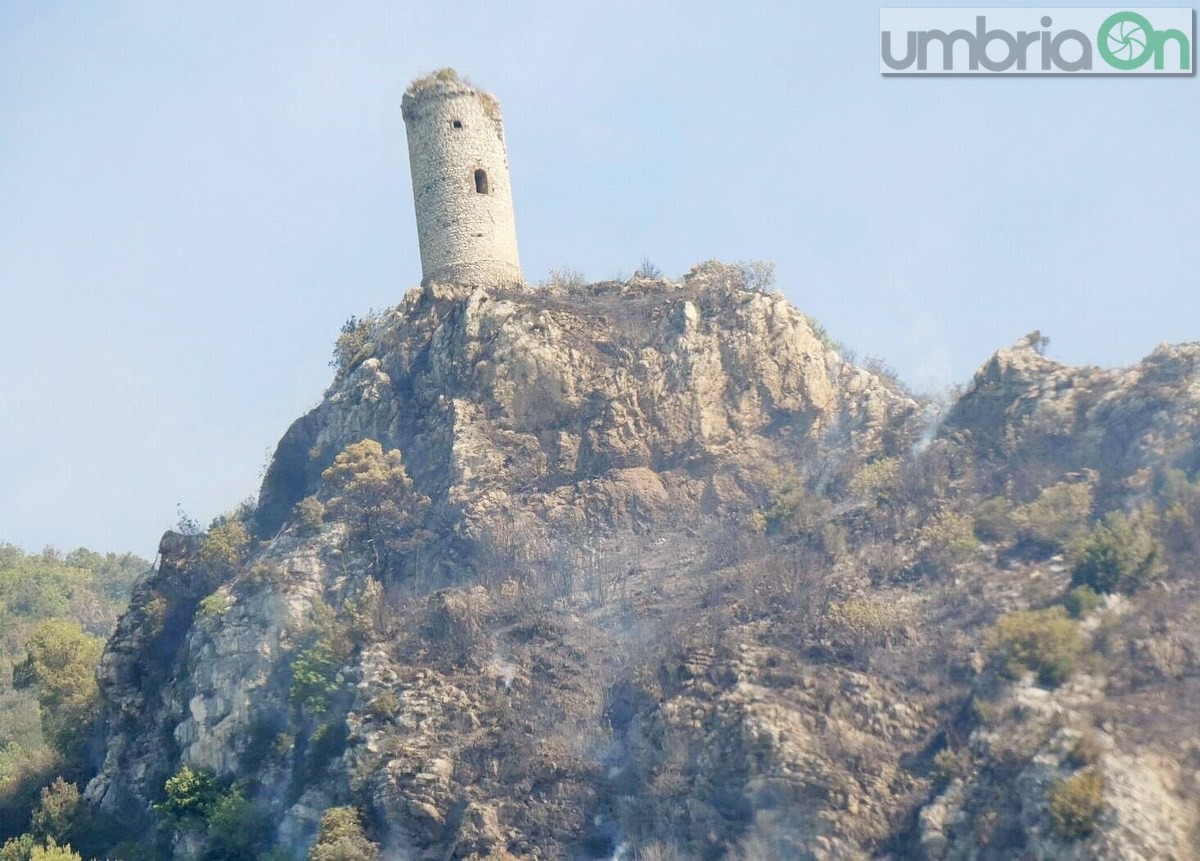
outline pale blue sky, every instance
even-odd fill
[[[881,356],[920,389],[962,382],[995,350],[1035,327],[1052,336],[1051,355],[1064,361],[1110,365],[1134,362],[1160,342],[1200,338],[1195,203],[1200,186],[1200,93],[1196,78],[883,78],[877,72],[878,5],[858,2],[250,3],[64,3],[0,0],[0,538],[34,549],[48,543],[153,553],[160,532],[175,522],[177,502],[203,523],[256,490],[266,451],[327,386],[330,346],[346,316],[395,303],[421,276],[399,99],[409,79],[451,64],[497,95],[504,105],[522,262],[530,281],[568,265],[597,280],[632,271],[644,255],[673,276],[706,258],[773,260],[785,294],[860,354]]]

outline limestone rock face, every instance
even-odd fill
[[[1158,581],[1135,596],[1110,596],[1079,625],[1080,668],[1055,690],[998,671],[992,630],[999,614],[1059,604],[1071,586],[1069,547],[1030,550],[1015,538],[975,538],[973,514],[1026,508],[1046,487],[1086,481],[1096,492],[1077,529],[1114,508],[1135,511],[1166,473],[1183,489],[1200,472],[1200,344],[1161,348],[1131,369],[1065,368],[1022,343],[989,359],[937,427],[925,427],[921,405],[894,384],[843,360],[810,321],[778,295],[749,289],[740,268],[705,263],[681,279],[528,288],[426,284],[369,322],[319,406],[288,428],[266,473],[245,554],[212,547],[213,536],[165,535],[157,567],[141,582],[100,663],[105,759],[85,794],[100,809],[155,834],[165,781],[185,763],[246,794],[282,851],[303,858],[328,807],[355,805],[388,859],[789,858],[1195,858],[1200,747],[1193,718],[1200,699],[1200,502],[1180,490],[1170,516],[1177,539]],[[1090,768],[1105,775],[1092,833],[1069,838],[1056,831],[1049,805],[1055,783]],[[373,439],[392,470],[382,491],[365,471],[357,498],[340,478],[338,456]],[[195,823],[167,847],[182,861],[212,849]],[[1093,748],[1082,766],[1076,748],[1085,735]]]
[[[311,838],[326,806],[366,797],[389,845],[444,853],[447,858],[492,857],[546,840],[565,846],[587,834],[600,753],[570,747],[490,753],[498,732],[511,744],[533,730],[501,721],[501,702],[537,698],[541,706],[600,720],[603,677],[576,650],[551,658],[539,647],[480,656],[492,637],[477,620],[496,613],[482,587],[432,594],[412,632],[423,651],[404,660],[385,642],[339,646],[336,685],[319,714],[298,704],[294,668],[331,610],[342,622],[368,583],[381,578],[388,593],[489,576],[499,560],[551,567],[562,553],[571,558],[563,588],[609,596],[612,580],[639,563],[600,561],[594,544],[716,518],[740,524],[751,509],[765,504],[778,472],[804,460],[819,472],[823,454],[837,451],[863,457],[896,453],[915,430],[918,405],[904,393],[843,361],[781,295],[746,290],[738,269],[709,263],[677,283],[660,280],[539,288],[425,284],[375,320],[365,347],[340,371],[321,404],[286,431],[266,475],[255,516],[258,541],[249,558],[220,566],[203,560],[203,537],[165,536],[157,569],[142,583],[103,658],[99,677],[106,708],[106,757],[86,796],[104,811],[148,823],[165,781],[184,763],[227,782],[252,777],[255,802],[270,813],[280,844],[301,851]],[[433,541],[408,551],[390,572],[379,572],[343,521],[305,530],[295,520],[294,505],[311,494],[327,500],[321,473],[344,448],[367,438],[401,452],[415,491],[431,500],[425,526]],[[536,801],[523,827],[514,826],[504,795],[464,789],[471,782],[532,788],[547,780],[562,787],[562,799]],[[590,671],[593,685],[572,693]],[[175,847],[186,856],[195,836]],[[552,632],[527,633],[536,644]]]
[[[1200,443],[1200,344],[1162,345],[1137,365],[1113,369],[1065,366],[1038,354],[1029,344],[1023,342],[995,354],[977,373],[969,387],[948,413],[943,433],[966,430],[976,453],[992,463],[1020,462],[1027,473],[1062,474],[1091,470],[1101,477],[1100,495],[1144,490],[1145,467],[1173,466],[1192,471]]]
[[[317,489],[320,469],[347,444],[369,436],[401,451],[416,483],[433,501],[438,517],[466,534],[496,518],[525,512],[551,522],[637,525],[639,518],[686,518],[706,506],[745,507],[755,499],[755,479],[767,465],[843,444],[862,455],[896,447],[896,429],[916,415],[916,403],[846,362],[819,340],[806,319],[781,296],[741,290],[735,269],[713,265],[696,269],[681,284],[647,280],[575,289],[532,288],[492,290],[435,284],[410,292],[401,306],[382,316],[358,362],[337,380],[322,405],[288,430],[261,492],[265,532],[278,529],[297,500]]]

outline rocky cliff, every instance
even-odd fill
[[[1199,467],[1200,347],[1162,348],[1133,370],[1065,369],[1022,344],[991,359],[937,427],[900,386],[842,360],[819,330],[779,295],[752,289],[746,271],[710,262],[675,283],[663,279],[486,290],[431,284],[347,334],[337,375],[321,404],[286,431],[265,478],[257,507],[200,535],[168,535],[101,662],[106,758],[86,791],[93,806],[142,825],[175,857],[238,857],[214,820],[169,818],[165,782],[186,766],[249,805],[240,851],[303,858],[327,807],[354,805],[388,858],[679,858],[1056,857],[1188,857],[1196,847],[1192,803],[1200,738],[1183,720],[1200,676],[1193,559],[1190,485]],[[1127,511],[1167,543],[1151,580],[1070,622],[1084,662],[1056,686],[1004,666],[993,627],[1004,614],[1053,606],[1071,586],[1076,543],[1108,511]],[[1104,771],[1102,811],[1078,834],[1064,830],[1050,801],[1055,781],[1072,776],[1074,741],[1097,734],[1087,769]],[[1169,736],[1153,733],[1134,703],[1150,691]]]

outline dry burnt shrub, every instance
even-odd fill
[[[438,644],[438,652],[455,665],[465,664],[482,648],[487,636],[488,621],[491,611],[491,604],[487,592],[480,586],[461,588],[448,588],[437,591],[428,598],[425,606],[423,630],[427,637]]]
[[[1094,832],[1099,817],[1105,806],[1103,777],[1095,770],[1091,769],[1056,781],[1051,785],[1048,795],[1048,809],[1055,833],[1067,840],[1082,840]]]
[[[877,649],[894,649],[905,637],[906,614],[893,600],[882,596],[863,595],[829,603],[821,621],[824,642],[840,658],[859,666],[866,666]]]

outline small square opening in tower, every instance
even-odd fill
[[[452,128],[459,129],[463,128],[463,124],[461,120],[455,118],[452,122]]]
[[[488,178],[486,172],[482,169],[476,169],[474,173],[475,189],[478,194],[489,194]]]

